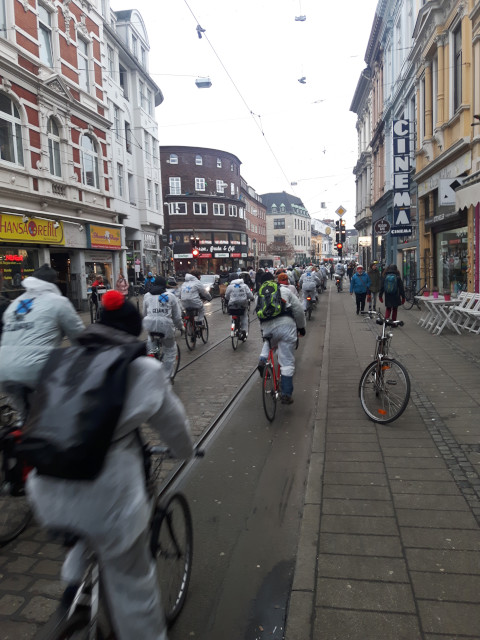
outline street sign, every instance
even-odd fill
[[[391,227],[390,223],[386,220],[384,219],[380,219],[382,220],[377,220],[374,225],[374,230],[377,235],[385,235],[389,232]]]
[[[325,234],[328,235],[332,234],[331,233],[331,228],[327,226],[325,230]]]
[[[342,217],[346,212],[346,210],[341,204],[338,209],[334,212],[340,217]]]
[[[404,236],[408,236],[412,235],[413,231],[412,225],[404,225],[400,226],[392,226],[390,232],[392,237],[393,236],[397,236],[395,237]]]

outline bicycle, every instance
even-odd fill
[[[25,467],[16,450],[16,445],[21,439],[21,429],[16,426],[17,414],[9,404],[5,403],[0,405],[0,545],[3,545],[17,537],[28,525],[32,517],[32,512],[28,501],[25,495],[24,485],[29,468]]]
[[[156,358],[162,363],[164,359],[164,349],[163,340],[165,336],[161,333],[153,332],[149,334],[153,344],[154,352],[150,355]],[[181,357],[180,348],[177,342],[175,342],[176,348],[176,356],[175,363],[173,369],[170,379],[173,383],[173,381],[179,368],[180,362]]]
[[[144,453],[147,490],[151,500],[150,527],[150,550],[156,562],[158,578],[167,626],[171,627],[180,614],[185,602],[192,570],[193,554],[193,529],[192,518],[187,499],[179,492],[168,495],[164,498],[157,493],[156,484],[163,461],[170,457],[168,448],[161,446],[144,446]],[[106,600],[102,591],[101,569],[92,550],[89,556],[86,571],[69,607],[61,604],[55,614],[42,630],[35,640],[114,640],[115,636],[113,632]],[[195,455],[200,457],[204,455],[204,451],[196,450]],[[70,535],[70,544],[78,539]]]
[[[307,320],[311,320],[313,308],[314,308],[314,302],[311,295],[307,295],[306,300],[306,308],[305,313]]]
[[[376,323],[382,326],[382,333],[376,337],[375,360],[366,367],[362,374],[359,385],[359,394],[362,407],[367,416],[374,422],[387,424],[398,418],[404,411],[408,404],[410,396],[410,381],[408,373],[405,367],[395,359],[389,356],[389,349],[393,334],[387,331],[387,327],[394,327],[403,326],[403,321],[386,319],[380,311],[361,311],[362,315],[367,315],[371,318],[376,317]]]
[[[232,319],[231,324],[231,328],[230,332],[232,344],[233,349],[236,350],[238,346],[238,341],[244,342],[248,339],[245,331],[240,328],[241,320],[241,316],[245,313],[246,309],[236,309],[231,311]]]
[[[403,306],[404,310],[411,310],[415,304],[420,310],[419,301],[415,299],[415,296],[421,296],[427,290],[427,286],[426,282],[418,291],[416,288],[417,280],[412,280],[409,286],[405,286],[405,302]]]
[[[277,401],[280,395],[280,366],[275,357],[276,348],[272,348],[269,341],[270,347],[268,357],[263,371],[262,382],[262,400],[265,414],[268,420],[271,422],[275,419]]]
[[[343,276],[336,274],[335,277],[337,292],[340,293],[343,289]]]
[[[201,324],[196,324],[196,318],[198,315],[199,309],[187,309],[184,311],[183,318],[187,348],[191,351],[195,348],[197,339],[200,338],[205,345],[208,340],[209,331],[207,318],[205,316]]]

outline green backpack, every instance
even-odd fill
[[[256,308],[257,316],[261,322],[269,320],[282,314],[285,312],[285,304],[281,297],[280,286],[277,282],[273,281],[267,281],[262,284],[258,292]]]

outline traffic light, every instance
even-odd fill
[[[336,240],[335,240],[337,244],[340,242],[340,233],[339,222],[338,219],[335,223],[336,233]]]
[[[345,243],[346,241],[346,234],[345,221],[342,219],[340,222],[340,242]]]
[[[190,240],[192,252],[193,257],[198,257],[199,253],[200,240],[199,237],[196,237],[192,235],[190,238]]]
[[[193,258],[198,257],[199,253],[199,252],[198,248],[194,247],[196,248],[193,248],[192,252]]]
[[[341,242],[337,242],[336,245],[336,247],[339,257],[342,257],[343,245]]]

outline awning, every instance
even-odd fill
[[[476,182],[463,186],[455,191],[455,202],[457,210],[460,209],[468,208],[471,206],[476,206],[480,201],[480,176]]]

